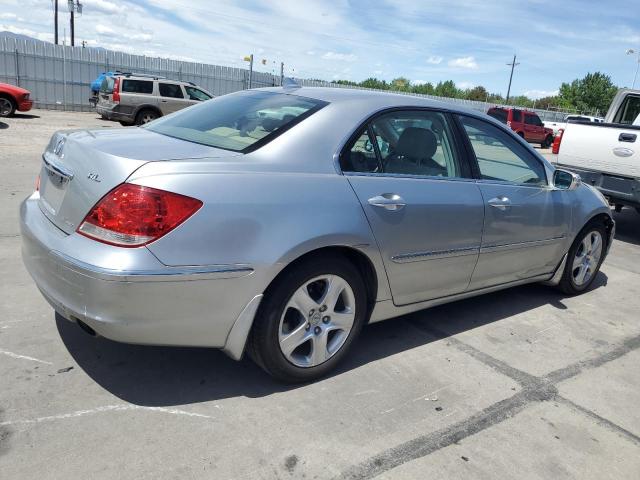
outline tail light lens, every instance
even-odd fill
[[[559,129],[558,133],[554,139],[552,146],[552,154],[558,154],[559,152],[561,142],[564,131],[564,129]]]
[[[137,247],[145,245],[158,239],[177,227],[198,210],[203,204],[200,200],[174,193],[148,187],[125,183],[120,185],[105,195],[91,210],[77,229],[78,233],[101,242],[122,247]]]
[[[112,96],[113,102],[118,103],[120,102],[120,78],[116,77],[114,81]]]

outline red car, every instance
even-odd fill
[[[544,127],[543,123],[537,114],[534,112],[512,108],[494,107],[488,110],[487,114],[510,127],[511,129],[530,143],[540,143],[542,148],[547,148],[552,144],[554,137],[553,130],[549,128]]]
[[[30,93],[28,90],[8,84],[0,83],[0,117],[5,117],[12,116],[16,110],[24,112],[29,110],[33,107],[33,102],[30,98]]]

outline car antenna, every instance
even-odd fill
[[[295,79],[289,77],[285,77],[282,82],[282,86],[284,90],[289,90],[301,88],[301,85],[296,82]]]

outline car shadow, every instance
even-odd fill
[[[16,111],[12,117],[12,118],[17,119],[35,119],[42,118],[38,115],[30,114],[17,113]]]
[[[633,244],[636,245],[640,245],[640,213],[632,208],[625,208],[620,212],[613,212],[614,219],[616,222],[616,227],[615,240]]]
[[[114,395],[130,403],[145,406],[176,406],[241,396],[255,398],[298,388],[302,385],[284,385],[275,381],[247,358],[239,362],[233,361],[217,349],[140,346],[118,343],[102,338],[91,337],[74,324],[56,315],[57,328],[66,347],[79,366],[96,382]],[[529,285],[510,289],[452,303],[366,326],[352,351],[330,376],[340,375],[372,362],[427,344],[439,339],[488,324],[549,304],[559,309],[567,309],[563,302],[564,296],[555,289],[539,285]],[[599,288],[607,284],[606,275],[600,272],[591,289]]]
[[[8,129],[9,127],[9,125],[5,123],[0,121],[0,130],[4,129]]]

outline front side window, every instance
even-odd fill
[[[453,142],[453,137],[447,118],[439,112],[425,111],[399,111],[381,115],[372,121],[368,129],[361,133],[341,157],[341,168],[347,172],[362,172],[441,177],[461,177],[462,175]]]
[[[545,170],[543,164],[532,155],[511,135],[488,123],[472,117],[460,116],[459,118],[467,134],[476,157],[481,179],[492,181],[501,181],[524,185],[543,186],[547,185]]]
[[[318,100],[294,95],[271,92],[247,91],[231,95],[222,96],[180,111],[173,115],[161,118],[145,127],[154,132],[192,142],[239,152],[247,152],[268,142],[288,128],[324,107],[328,103]]]
[[[184,98],[180,85],[174,84],[163,83],[159,83],[159,93],[161,97],[180,98],[180,99]]]
[[[213,98],[201,90],[197,88],[188,86],[185,86],[185,89],[188,96],[190,100],[203,101],[205,101],[210,99]]]
[[[529,114],[525,114],[525,124],[532,125],[537,125],[533,116]]]
[[[121,92],[126,93],[151,94],[153,93],[153,81],[146,81],[126,79],[122,82]]]

